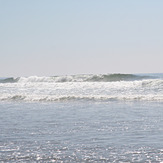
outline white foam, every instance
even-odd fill
[[[106,82],[54,82],[53,77],[40,77],[32,76],[34,77],[23,78],[19,78],[19,82],[13,83],[0,83],[0,100],[12,100],[35,101],[51,101],[74,100],[137,100],[158,101],[163,101],[163,81],[160,79],[141,80],[133,81],[126,81]],[[57,81],[64,78],[55,77],[55,80]],[[68,81],[72,81],[71,75]]]
[[[17,82],[25,82],[23,83],[27,82],[25,83],[30,82],[53,82],[52,78],[48,77],[41,77],[35,76],[32,76],[28,77],[20,77],[19,81]]]
[[[129,74],[101,74],[93,75],[89,74],[87,75],[69,75],[63,76],[45,77],[46,76],[40,77],[36,76],[24,77],[20,77],[18,81],[19,82],[107,82],[124,81],[132,81],[145,79],[148,77],[146,76],[141,76]]]
[[[97,101],[132,101],[158,101],[163,102],[163,95],[132,95],[126,96],[128,95],[114,96],[110,95],[106,96],[96,95],[92,95],[88,96],[84,95],[70,95],[72,96],[66,95],[57,95],[59,96],[53,95],[18,95],[0,95],[0,100],[3,101],[38,101],[48,102],[53,101],[69,101],[80,100]]]

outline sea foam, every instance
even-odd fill
[[[163,82],[162,78],[158,78],[147,75],[118,74],[111,74],[109,75],[78,75],[62,76],[44,77],[32,76],[28,77],[10,78],[1,78],[0,87],[0,100],[3,101],[35,101],[74,101],[78,100],[101,101],[122,100],[129,101],[141,100],[152,101],[163,101]]]

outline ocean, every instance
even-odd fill
[[[0,162],[68,162],[103,162],[128,163],[132,162],[151,163],[163,163],[163,74],[90,74],[88,75],[78,75],[42,77],[37,76],[10,78],[0,77]]]

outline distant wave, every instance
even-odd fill
[[[0,83],[6,83],[23,82],[57,82],[105,82],[122,81],[130,81],[146,79],[153,78],[150,76],[145,76],[130,74],[100,74],[96,75],[73,75],[61,76],[43,77],[34,76],[26,77],[12,78],[0,79]]]
[[[150,77],[148,76],[141,76],[130,74],[109,74],[107,75],[94,75],[91,77],[87,79],[87,81],[100,82],[105,82],[120,81],[130,81],[137,80],[146,79]]]
[[[0,78],[0,83],[13,83],[18,82],[20,78],[16,78],[10,77],[8,78]]]

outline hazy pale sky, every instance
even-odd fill
[[[0,0],[0,76],[28,76],[32,75],[45,76],[70,74],[109,73],[146,73],[163,72],[163,0]]]

